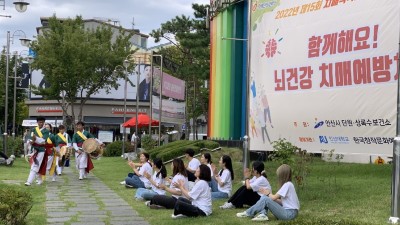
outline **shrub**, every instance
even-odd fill
[[[184,155],[186,150],[188,147],[192,148],[195,152],[195,154],[199,153],[200,152],[200,148],[196,146],[192,145],[194,146],[188,146],[179,148],[172,149],[168,151],[164,151],[160,153],[155,157],[160,158],[164,161],[166,161],[180,156]]]
[[[194,145],[199,147],[202,148],[211,149],[209,150],[217,148],[220,146],[219,143],[215,142],[216,141],[206,140],[201,140],[194,144]]]
[[[158,154],[162,152],[171,150],[172,149],[178,148],[185,147],[185,149],[197,142],[198,141],[181,140],[183,141],[178,141],[170,143],[167,144],[160,147],[153,148],[152,150],[146,152],[148,152],[150,156],[150,158],[155,158]]]
[[[20,224],[24,224],[24,220],[26,216],[29,212],[33,205],[32,196],[28,193],[24,191],[18,191],[8,186],[2,187],[0,190],[0,223],[9,225]]]
[[[269,154],[268,159],[269,157],[272,161],[276,161],[282,164],[287,164],[292,165],[294,161],[294,157],[295,153],[299,148],[291,143],[287,141],[283,138],[282,140],[281,138],[276,141],[272,142],[273,150],[273,152]]]
[[[122,148],[123,142],[121,141],[116,141],[107,145],[103,155],[107,157],[117,156],[121,156],[122,154]],[[134,146],[132,146],[130,142],[125,142],[125,153],[132,152],[134,152]]]
[[[15,138],[8,136],[7,139],[7,149],[6,153],[9,157],[12,153],[13,154],[17,157],[20,156],[21,153],[23,153],[23,141],[22,139],[17,137]],[[0,139],[0,149],[3,153],[4,152],[2,139]]]
[[[152,139],[151,135],[143,135],[141,139],[141,147],[147,151],[148,152],[155,148],[156,144],[157,146],[157,141],[153,139]]]

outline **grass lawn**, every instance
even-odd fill
[[[301,206],[298,218],[290,224],[385,224],[390,216],[391,206],[391,165],[354,164],[342,163],[330,163],[324,162],[319,159],[314,159],[309,167],[310,171],[304,182],[304,187],[296,187]],[[143,217],[151,224],[157,225],[164,224],[192,224],[233,224],[253,223],[247,218],[236,218],[236,213],[245,209],[239,209],[223,210],[218,208],[225,200],[213,201],[213,214],[207,218],[190,218],[178,220],[171,219],[172,210],[150,210],[141,202],[134,200],[135,189],[128,189],[119,184],[131,170],[124,159],[118,157],[112,158],[103,158],[95,161],[94,174],[130,204]],[[35,185],[28,189],[34,195],[35,203],[27,219],[29,224],[44,224],[46,212],[44,212],[45,190]],[[21,180],[23,185],[28,174],[28,164],[19,158],[12,168],[0,167],[0,189],[5,180]],[[234,160],[235,180],[234,191],[239,187],[242,176],[242,165],[239,161],[241,157],[241,151],[226,148],[213,154],[213,160],[216,164],[221,154],[230,154]],[[274,194],[277,190],[275,171],[279,164],[269,161],[264,163]],[[273,215],[269,214],[270,220],[267,224],[286,224],[281,221],[277,221]]]

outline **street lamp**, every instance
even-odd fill
[[[158,136],[159,134],[158,141],[158,146],[160,146],[161,142],[161,130],[162,112],[162,91],[163,85],[162,87],[163,81],[163,56],[161,55],[152,55],[152,60],[153,62],[153,57],[160,57],[161,61],[160,65],[161,69],[160,79],[159,96],[159,129]]]
[[[15,1],[13,4],[15,5],[15,9],[19,12],[21,12],[19,13],[25,12],[28,7],[29,3],[28,2],[20,1]]]
[[[12,130],[12,134],[13,138],[15,138],[16,130],[15,131],[16,117],[16,103],[17,95],[16,97],[17,83],[17,79],[22,79],[21,77],[17,76],[17,71],[18,59],[18,55],[20,59],[21,57],[23,52],[27,50],[24,50],[19,53],[19,56],[17,51],[14,52],[15,62],[14,73],[14,77],[10,77],[14,79],[14,84],[13,107],[13,119]],[[28,63],[31,64],[33,61],[33,57],[29,56],[27,58]]]
[[[5,152],[6,154],[7,146],[7,139],[8,133],[7,129],[8,121],[8,88],[9,68],[10,48],[10,42],[13,43],[14,41],[15,36],[22,36],[23,34],[23,38],[20,38],[21,44],[21,45],[26,46],[28,46],[30,40],[26,38],[26,33],[21,30],[17,30],[13,32],[12,36],[10,35],[10,31],[7,31],[7,35],[6,58],[6,69],[5,90],[5,101],[4,122],[3,143],[4,154]]]
[[[117,69],[121,67],[124,71],[124,106],[123,119],[123,123],[127,122],[126,121],[126,112],[127,108],[126,104],[127,96],[127,77],[128,71],[127,73],[127,68],[129,65],[129,60],[127,64],[125,59],[123,63],[124,66],[118,65],[115,67],[114,72],[115,73],[117,73]],[[126,146],[125,147],[126,137],[126,128],[127,127],[123,126],[123,136],[122,149],[122,153],[121,157],[124,157],[125,150]]]

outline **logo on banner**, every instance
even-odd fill
[[[343,136],[319,136],[320,142],[320,143],[325,144],[329,144],[327,143],[334,144],[349,144],[350,142],[350,141],[349,137]]]
[[[321,121],[317,123],[314,127],[316,129],[321,127],[325,124],[323,123],[325,122]]]
[[[320,143],[327,144],[328,144],[328,140],[326,136],[319,136],[320,142]]]

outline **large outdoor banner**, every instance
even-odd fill
[[[136,100],[137,90],[137,77],[139,74],[139,101],[149,101],[150,97],[150,86],[151,70],[151,66],[147,64],[139,64],[141,65],[136,65],[134,71],[128,73],[127,80],[128,80],[127,87],[127,101]],[[111,89],[110,93],[107,93],[105,89],[101,89],[98,93],[91,95],[91,99],[117,100],[124,100],[124,89],[125,81],[123,77],[117,80],[118,85],[118,89]],[[46,80],[41,70],[32,70],[31,84],[41,88],[49,88],[50,84]],[[33,99],[42,99],[42,96],[33,94],[32,92],[31,97]],[[82,97],[86,97],[86,92],[84,92]]]
[[[167,73],[163,72],[162,81],[162,96],[163,96],[161,108],[162,108],[162,116],[161,121],[163,122],[175,124],[185,124],[185,81],[179,79],[172,76]],[[161,74],[161,70],[157,68],[154,68],[153,77],[153,86],[152,109],[152,118],[158,120],[159,120],[160,104],[160,98],[159,96],[160,92]]]
[[[336,153],[376,154],[391,155],[393,150],[393,140],[396,128],[396,99],[397,94],[400,5],[400,0],[299,0],[295,1],[263,0],[252,0],[251,19],[251,53],[249,95],[250,104],[249,119],[250,150],[272,150],[271,142],[284,138],[303,149],[313,152],[335,149]]]

